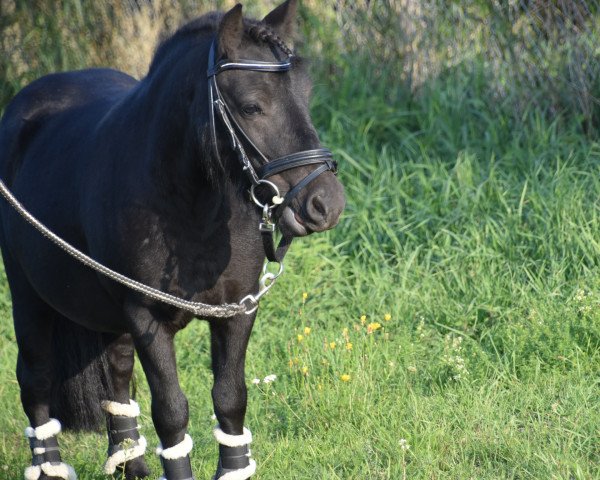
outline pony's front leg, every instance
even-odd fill
[[[151,406],[153,423],[161,443],[157,449],[164,472],[163,480],[194,480],[189,455],[193,445],[191,437],[186,433],[189,416],[187,400],[180,387],[177,375],[175,354],[173,342],[175,331],[169,323],[156,318],[145,308],[133,308],[127,313],[130,319],[132,337],[151,392],[152,401]]]
[[[211,322],[211,347],[214,382],[212,393],[214,409],[219,424],[214,431],[215,438],[219,444],[219,458],[215,480],[244,480],[251,477],[256,469],[256,463],[250,457],[249,445],[253,439],[249,430],[243,426],[247,402],[247,393],[244,370],[246,350],[256,314],[242,314],[227,320],[220,320]]]

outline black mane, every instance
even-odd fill
[[[207,14],[190,21],[179,28],[173,33],[162,40],[157,47],[149,68],[149,75],[153,73],[168,55],[184,46],[190,47],[190,42],[197,43],[199,38],[203,39],[207,36],[215,33],[219,22],[223,15],[223,12],[211,12]]]

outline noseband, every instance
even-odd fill
[[[296,152],[270,161],[252,141],[237,122],[220,91],[217,81],[217,75],[226,70],[242,70],[269,73],[285,72],[292,68],[292,55],[288,56],[284,61],[270,62],[247,60],[229,61],[225,59],[215,64],[216,50],[216,41],[212,41],[208,61],[208,71],[209,119],[214,155],[219,159],[216,122],[214,117],[218,116],[225,128],[232,148],[236,153],[244,171],[251,182],[250,193],[252,199],[262,210],[262,220],[259,226],[266,255],[269,261],[281,263],[293,238],[283,237],[275,250],[273,237],[276,223],[294,198],[306,187],[321,174],[328,171],[337,172],[337,166],[329,149],[321,148]],[[266,179],[282,172],[307,165],[318,166],[294,186],[282,197],[276,184]],[[263,203],[256,196],[255,189],[261,184],[271,188],[274,194],[270,202]],[[250,147],[259,158],[260,164],[256,169],[247,155],[244,144]]]

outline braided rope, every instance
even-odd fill
[[[10,192],[2,180],[0,180],[0,193],[20,215],[43,235],[67,253],[85,265],[101,273],[109,278],[149,297],[162,302],[190,312],[197,316],[208,317],[228,318],[246,311],[247,307],[242,303],[214,305],[189,301],[161,291],[125,276],[101,264],[56,235],[35,218]]]

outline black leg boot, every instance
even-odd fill
[[[50,419],[50,421],[42,425],[35,428],[27,427],[25,433],[29,440],[32,453],[32,465],[26,468],[24,475],[26,480],[38,480],[43,474],[47,477],[65,480],[76,480],[77,476],[71,466],[62,462],[59,449],[57,437],[61,430],[61,426],[59,421],[55,419]]]
[[[249,445],[252,441],[252,436],[250,431],[244,427],[242,435],[232,435],[224,433],[218,425],[213,431],[215,438],[219,444],[219,460],[216,473],[212,480],[245,480],[251,477],[256,471],[256,463],[251,457]]]

